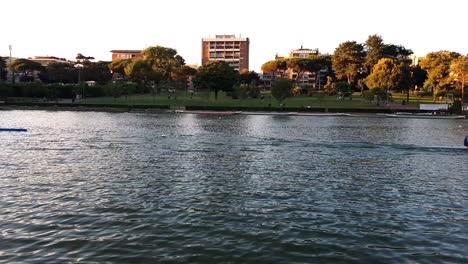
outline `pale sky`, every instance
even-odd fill
[[[468,54],[468,0],[394,0],[390,1],[368,0],[268,0],[263,1],[249,0],[226,1],[220,0],[173,0],[167,1],[147,0],[5,0],[0,2],[0,56],[8,56],[8,45],[13,45],[13,57],[52,56],[74,59],[77,53],[92,56],[99,60],[111,61],[111,49],[143,49],[148,46],[159,45],[176,49],[188,64],[201,64],[201,39],[218,34],[235,34],[250,38],[250,70],[259,71],[263,63],[274,58],[276,54],[285,55],[303,43],[304,48],[318,48],[321,53],[332,53],[341,42],[352,40],[363,43],[370,34],[380,34],[386,43],[399,44],[411,49],[420,57],[431,51],[448,50]]]

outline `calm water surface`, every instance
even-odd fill
[[[0,111],[0,127],[24,127],[30,130],[26,133],[0,133],[0,263],[146,263],[169,262],[192,263],[311,263],[315,262],[350,263],[468,263],[468,151],[462,148],[464,136],[468,133],[468,120],[432,120],[332,117],[214,116],[164,114],[22,111]]]

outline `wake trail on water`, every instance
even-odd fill
[[[432,145],[426,146],[423,145],[409,144],[381,143],[363,142],[322,142],[312,141],[304,139],[295,139],[269,138],[262,138],[261,142],[257,142],[261,145],[271,145],[275,146],[290,145],[296,145],[308,148],[319,148],[342,149],[352,149],[375,150],[383,149],[408,151],[427,152],[435,152],[439,153],[444,152],[451,153],[468,154],[468,147],[462,146]]]

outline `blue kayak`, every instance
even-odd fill
[[[10,132],[27,132],[27,129],[23,128],[0,128],[0,133],[1,131]]]

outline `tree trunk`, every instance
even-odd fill
[[[463,76],[462,80],[461,91],[461,100],[463,104],[464,101],[464,93],[465,79]]]
[[[218,91],[216,88],[215,93],[215,100],[217,100],[218,96]]]

